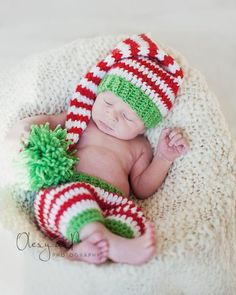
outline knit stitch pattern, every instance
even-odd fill
[[[181,66],[185,74],[185,79],[171,111],[160,125],[146,133],[154,152],[162,127],[177,127],[182,128],[190,143],[190,150],[185,156],[177,159],[172,166],[163,184],[152,198],[142,201],[130,196],[143,210],[146,217],[156,224],[157,246],[155,258],[141,267],[130,266],[108,262],[101,266],[89,265],[85,263],[74,263],[63,258],[52,261],[46,266],[53,275],[54,280],[49,289],[52,294],[66,293],[77,294],[79,289],[80,294],[120,294],[131,295],[136,294],[181,295],[185,294],[192,295],[232,295],[236,294],[235,280],[236,274],[236,242],[235,231],[236,186],[235,167],[236,147],[228,128],[215,95],[210,91],[202,74],[190,66],[181,54],[161,43],[163,48],[175,58]],[[32,240],[43,243],[51,243],[34,224],[22,208],[29,208],[26,204],[32,202],[32,196],[17,185],[14,170],[9,167],[8,162],[12,155],[7,153],[4,143],[6,133],[16,120],[39,114],[55,114],[67,109],[74,88],[91,67],[108,53],[121,40],[128,35],[122,36],[104,36],[88,39],[80,39],[64,46],[27,59],[18,66],[0,74],[0,102],[1,122],[0,126],[1,152],[0,184],[2,188],[0,210],[0,219],[3,225],[15,234],[23,231],[30,232]],[[28,286],[37,294],[37,276],[28,274]],[[53,253],[64,253],[62,248],[54,248]],[[23,201],[16,204],[15,199]]]
[[[80,231],[82,227],[91,222],[101,222],[109,228],[113,232],[121,236],[132,238],[141,236],[144,232],[146,218],[141,208],[138,208],[135,203],[121,195],[106,190],[99,186],[95,186],[88,182],[96,178],[88,175],[86,183],[85,181],[71,182],[43,189],[36,193],[34,202],[35,220],[44,233],[53,240],[57,239],[61,243],[68,244],[68,242],[80,242]],[[106,184],[111,188],[114,186],[108,183]],[[97,180],[99,185],[100,179]]]

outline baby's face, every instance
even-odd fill
[[[131,107],[120,98],[114,94],[110,92],[104,92],[99,94],[98,95],[92,109],[92,118],[95,123],[100,130],[105,133],[113,136],[120,139],[127,140],[135,138],[136,136],[145,132],[145,128],[144,124],[135,112],[131,108]]]

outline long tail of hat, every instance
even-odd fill
[[[164,50],[160,48],[145,34],[141,34],[137,35],[134,35],[120,42],[107,57],[97,63],[81,80],[77,86],[74,94],[70,102],[67,114],[65,126],[67,130],[67,140],[73,141],[72,142],[68,149],[73,149],[79,140],[87,126],[91,117],[91,111],[97,95],[97,88],[103,78],[115,63],[125,58],[138,56],[142,56],[157,59],[164,69],[170,73],[174,78],[177,85],[180,86],[183,80],[183,71],[173,58],[167,54]]]

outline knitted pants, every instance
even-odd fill
[[[113,233],[128,238],[133,238],[138,237],[144,233],[146,219],[141,209],[135,205],[133,201],[129,200],[123,196],[121,192],[110,184],[96,177],[81,173],[80,181],[72,182],[40,190],[36,195],[34,202],[34,210],[36,222],[41,230],[52,239],[60,242],[65,245],[69,242],[76,243],[81,242],[79,235],[80,229],[88,223],[95,222],[100,222]]]

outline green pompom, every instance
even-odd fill
[[[54,130],[50,130],[48,122],[44,125],[31,125],[31,132],[29,136],[27,145],[22,145],[23,149],[19,155],[19,164],[25,166],[29,178],[28,181],[31,190],[35,191],[62,183],[69,182],[76,175],[75,166],[79,159],[72,155],[78,150],[68,151],[68,147],[72,142],[66,140],[66,129],[62,129],[59,124]]]

